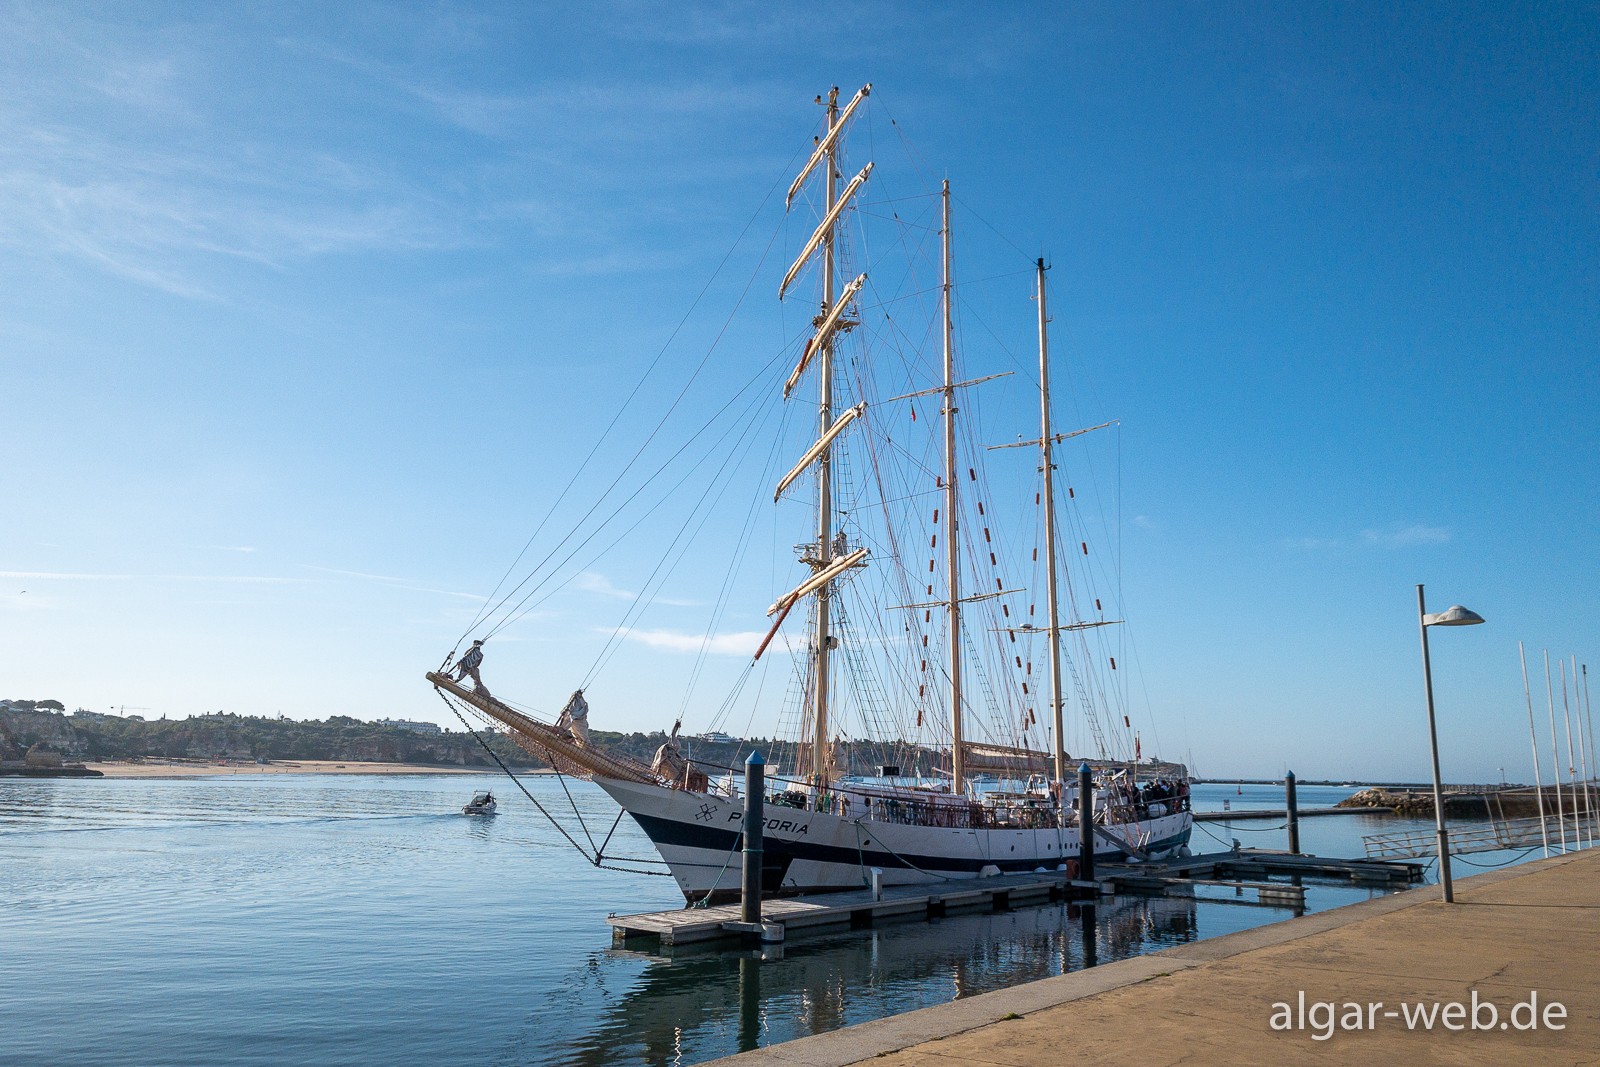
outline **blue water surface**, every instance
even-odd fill
[[[508,781],[492,776],[237,775],[190,779],[0,780],[0,1019],[4,1019],[4,1062],[15,1066],[409,1065],[686,1064],[1286,918],[1292,913],[1222,900],[1125,897],[1097,907],[1090,926],[1078,906],[1058,905],[882,927],[793,942],[773,959],[727,951],[654,955],[612,950],[605,915],[682,906],[671,879],[595,869]],[[586,783],[531,776],[526,788],[581,840],[610,830],[618,809]],[[1301,847],[1321,855],[1361,855],[1361,834],[1432,826],[1378,815],[1306,819]],[[1238,838],[1247,846],[1284,847],[1280,821],[1196,824],[1195,851],[1219,851]],[[1282,792],[1274,787],[1201,786],[1196,808],[1282,806]],[[1370,896],[1372,889],[1313,887],[1307,905],[1318,911]],[[623,818],[607,852],[653,858],[648,841]],[[502,813],[491,820],[463,817],[458,808],[479,788],[495,789]],[[1302,807],[1332,804],[1354,788],[1302,788]],[[1488,853],[1470,859],[1488,866],[1522,857]]]

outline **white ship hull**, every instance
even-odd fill
[[[980,877],[987,867],[1009,874],[1054,868],[1079,859],[1077,827],[1028,829],[958,829],[876,821],[768,804],[764,834],[763,887],[768,896],[858,889],[868,880],[870,868],[882,868],[885,885],[905,885]],[[742,861],[740,843],[744,806],[742,800],[597,776],[593,779],[632,816],[652,841],[689,901],[711,896],[714,901],[734,896],[739,892]],[[1096,859],[1123,859],[1133,850],[1152,856],[1166,855],[1188,844],[1193,816],[1184,812],[1104,828],[1123,845],[1097,836]]]

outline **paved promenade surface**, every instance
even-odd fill
[[[884,1067],[983,1065],[1053,1067],[1071,1062],[1144,1067],[1179,1064],[1286,1065],[1600,1065],[1600,849],[1457,880],[1455,905],[1445,905],[1431,886],[783,1044],[716,1061],[728,1067],[834,1067],[866,1061]],[[1436,1020],[1432,1032],[1408,1029],[1403,1018],[1383,1016],[1403,1004],[1470,1003],[1474,991],[1507,1021],[1512,1007],[1537,991],[1540,1030],[1473,1030],[1470,1016],[1456,1033]],[[1327,1040],[1316,1040],[1311,1005],[1318,1001],[1361,1004],[1362,1030],[1335,1030]],[[1299,992],[1307,994],[1308,1028],[1275,1032],[1270,1025],[1275,1002],[1287,1002],[1297,1016]],[[1543,1029],[1547,1003],[1564,1005],[1563,1031]]]

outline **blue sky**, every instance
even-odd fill
[[[1012,369],[1032,353],[1027,261],[1049,257],[1062,422],[1121,421],[1092,459],[1115,500],[1137,701],[1166,752],[1213,774],[1423,778],[1427,768],[1413,585],[1427,582],[1431,606],[1468,603],[1489,625],[1434,633],[1434,664],[1447,778],[1531,777],[1517,640],[1528,643],[1544,722],[1541,654],[1600,656],[1595,557],[1600,214],[1600,10],[1594,5],[874,5],[817,14],[775,5],[110,5],[6,3],[0,85],[0,394],[6,402],[0,545],[0,693],[179,716],[203,711],[436,718],[445,712],[420,678],[453,644],[652,359],[663,360],[623,431],[646,427],[717,336],[751,273],[765,270],[715,350],[712,374],[731,382],[803,318],[772,303],[774,261],[755,266],[776,214],[760,206],[809,145],[818,91],[875,84],[856,150],[883,148],[874,197],[953,180],[961,266],[975,276],[962,317],[962,356],[971,374]],[[493,644],[491,678],[536,708],[557,708],[644,587],[659,552],[623,544]],[[671,724],[723,573],[713,550],[687,555],[591,691],[597,726],[648,729]],[[717,619],[726,643],[686,711],[691,730],[716,706],[785,571],[762,571]],[[983,402],[996,427],[1029,402],[1011,383]],[[614,471],[633,447],[625,432],[606,439],[596,463]],[[714,400],[695,392],[686,414],[705,416]]]

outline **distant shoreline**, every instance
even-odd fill
[[[266,764],[244,763],[216,763],[180,760],[135,762],[118,761],[85,763],[85,767],[100,771],[106,779],[161,779],[253,775],[421,775],[466,775],[501,774],[500,768],[450,766],[364,761],[308,760],[276,761]],[[517,776],[553,774],[549,769],[516,768]]]

